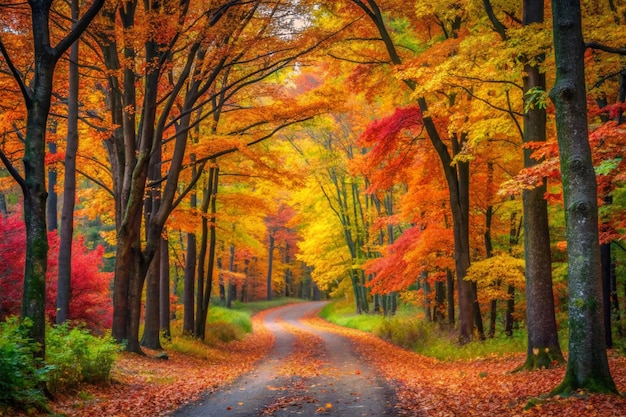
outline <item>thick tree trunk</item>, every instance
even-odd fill
[[[564,359],[559,344],[554,305],[549,225],[548,221],[547,202],[544,197],[546,190],[546,180],[533,189],[526,189],[522,191],[523,209],[524,243],[526,286],[526,314],[528,343],[526,361],[521,368],[528,369],[549,368],[555,363],[563,363]],[[546,142],[546,111],[535,105],[524,114],[524,143],[533,142]],[[544,0],[524,0],[523,23],[527,25],[544,21]],[[534,88],[545,89],[545,74],[541,73],[538,67],[529,64],[525,65],[524,87],[525,93]],[[531,158],[532,149],[524,149],[524,167],[529,168],[541,162]],[[507,332],[513,332],[508,327]]]
[[[150,349],[157,350],[163,349],[160,343],[160,335],[161,331],[160,320],[160,288],[161,282],[159,275],[161,271],[160,264],[160,256],[154,256],[147,273],[146,278],[144,329],[143,335],[141,341],[142,346]]]
[[[561,384],[553,390],[551,394],[559,394],[584,389],[594,392],[618,393],[609,370],[603,325],[597,195],[597,185],[588,138],[586,94],[584,72],[584,55],[585,47],[582,36],[581,11],[580,3],[567,0],[552,0],[554,45],[556,66],[556,83],[550,94],[556,109],[556,123],[560,157],[565,211],[568,260],[569,322],[569,348],[566,374]]]
[[[601,255],[602,287],[603,313],[605,333],[605,340],[607,348],[613,348],[612,331],[612,325],[611,286],[612,261],[611,252],[611,243],[606,243],[601,245],[600,249]]]
[[[46,207],[45,170],[44,158],[45,152],[45,129],[49,106],[52,78],[53,63],[44,61],[36,63],[41,67],[37,72],[35,94],[32,105],[28,112],[25,148],[23,160],[24,170],[24,183],[22,188],[24,196],[24,216],[26,228],[26,251],[24,281],[21,310],[21,318],[28,318],[33,322],[29,330],[30,337],[41,346],[37,356],[44,357],[45,353],[45,327],[46,279],[48,246],[46,223]],[[46,74],[42,74],[42,68],[48,68]]]

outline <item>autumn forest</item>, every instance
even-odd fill
[[[147,416],[164,415],[257,369],[259,376],[281,342],[293,349],[288,361],[271,367],[269,379],[292,371],[315,388],[325,366],[349,360],[333,356],[350,339],[358,362],[343,374],[381,383],[394,399],[362,404],[373,415],[623,415],[626,386],[626,173],[622,153],[626,144],[626,1],[462,0],[411,1],[377,0],[177,0],[1,0],[0,45],[0,311],[0,416],[35,414]],[[311,413],[352,416],[339,397],[322,400],[323,392],[277,391],[271,403],[254,405],[257,415],[281,415],[289,407],[312,405]],[[449,400],[455,396],[468,399],[465,406]],[[365,384],[346,379],[334,386]],[[254,403],[250,395],[234,404]]]

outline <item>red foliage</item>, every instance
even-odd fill
[[[112,306],[109,294],[109,288],[113,273],[100,272],[99,268],[102,264],[103,248],[99,247],[91,251],[86,248],[82,238],[78,238],[73,241],[72,254],[72,275],[71,279],[72,291],[69,315],[70,319],[83,322],[91,329],[101,330],[110,327],[112,315]],[[3,238],[0,244],[0,258],[4,260],[0,265],[0,318],[10,315],[15,315],[19,314],[22,292],[25,257],[25,228],[19,213],[4,217],[0,215],[0,232]],[[48,238],[50,247],[48,259],[46,306],[46,310],[49,320],[53,321],[55,317],[57,289],[58,237],[55,232],[50,232]]]
[[[416,150],[414,144],[417,137],[423,126],[420,109],[416,106],[410,106],[405,108],[399,108],[390,116],[372,122],[358,139],[359,146],[372,147],[362,162],[363,166],[358,169],[370,175],[373,189],[386,189],[390,187],[393,179],[404,169],[409,167],[413,158],[413,154]]]

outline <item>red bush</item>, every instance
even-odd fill
[[[100,330],[111,327],[112,305],[110,295],[110,285],[113,274],[100,271],[104,249],[100,246],[93,250],[86,249],[83,238],[79,237],[73,240],[72,251],[72,265],[71,286],[72,290],[69,315],[69,319],[83,322],[91,329]],[[20,213],[4,217],[0,215],[0,277],[0,318],[10,315],[16,315],[20,313],[25,257],[25,227]],[[48,258],[46,309],[49,320],[54,321],[56,312],[58,245],[58,235],[54,232],[50,232],[48,238],[50,247]]]

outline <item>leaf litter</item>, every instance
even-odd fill
[[[561,382],[565,371],[565,365],[553,369],[511,373],[525,360],[524,354],[455,361],[441,361],[420,355],[389,343],[367,333],[334,325],[316,317],[309,317],[306,324],[347,337],[365,362],[376,369],[396,390],[396,413],[399,417],[412,416],[450,417],[455,416],[554,416],[603,417],[626,415],[626,396],[580,393],[568,397],[544,397],[547,393]],[[55,413],[79,417],[102,415],[114,417],[132,417],[165,416],[184,404],[200,399],[202,395],[228,385],[237,377],[253,369],[256,362],[268,354],[273,344],[273,335],[261,324],[267,311],[257,314],[253,319],[254,332],[244,340],[214,347],[213,357],[199,358],[168,350],[169,360],[156,359],[156,351],[148,351],[145,357],[128,353],[121,354],[114,367],[110,386],[96,386],[84,385],[74,392],[61,395],[50,405]],[[287,359],[279,372],[313,376],[318,372],[324,353],[319,351],[317,337],[291,326],[282,324],[296,335],[295,350]],[[610,350],[609,363],[613,378],[620,392],[626,391],[626,358]],[[303,393],[296,398],[290,397],[280,398],[263,411],[264,416],[288,405],[317,401]],[[330,408],[320,407],[318,412],[331,412]],[[530,400],[537,405],[526,408]]]

